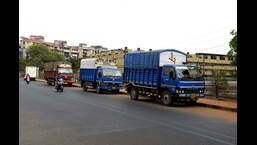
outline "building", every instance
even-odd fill
[[[19,37],[21,38],[19,46],[19,53],[20,57],[22,57],[26,58],[26,50],[31,46],[37,44],[42,44],[48,46],[50,50],[58,52],[58,53],[63,55],[67,58],[66,59],[74,58],[78,58],[78,54],[79,54],[77,46],[69,46],[67,45],[67,41],[63,40],[54,40],[54,42],[46,42],[44,41],[44,37],[40,35],[31,35],[29,39],[25,37]]]
[[[105,61],[112,62],[116,63],[116,65],[123,73],[124,71],[124,54],[130,52],[132,52],[132,49],[128,49],[126,46],[124,49],[120,48],[121,49],[114,49],[105,51],[101,51],[101,52],[94,54],[88,56],[91,58],[100,58],[104,60]]]
[[[187,53],[187,64],[191,65],[195,65],[203,71],[205,77],[206,76],[212,76],[212,70],[219,70],[224,71],[226,76],[230,77],[232,76],[236,76],[237,68],[237,66],[235,66],[231,65],[232,59],[229,58],[225,55],[219,54],[201,53],[191,54]]]

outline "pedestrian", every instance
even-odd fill
[[[24,77],[24,81],[26,81],[27,85],[30,81],[30,76],[28,72]]]

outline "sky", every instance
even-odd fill
[[[143,50],[175,49],[192,54],[197,53],[204,53],[225,54],[230,50],[229,43],[233,36],[229,33],[234,29],[237,30],[237,0],[19,0],[19,37],[23,36],[29,38],[30,35],[40,35],[44,36],[46,42],[54,42],[54,40],[66,40],[69,46],[77,46],[81,43],[85,43],[89,46],[96,45],[101,45],[109,50],[127,47],[133,50],[139,48]]]

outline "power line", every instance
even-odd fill
[[[226,36],[224,35],[221,37],[217,37],[210,39],[204,40],[200,40],[200,39],[197,41],[189,43],[184,44],[181,46],[186,46],[192,44],[196,45],[201,44],[208,42],[217,40],[222,39],[229,38],[229,37],[227,34]],[[225,36],[225,37],[224,38],[224,36]]]
[[[197,51],[197,52],[207,50],[213,49],[219,47],[229,45],[227,44],[221,44],[217,45],[203,49]]]
[[[189,42],[195,40],[196,39],[200,39],[198,38],[202,39],[200,38],[206,38],[206,36],[214,36],[209,34],[211,34],[215,33],[220,32],[220,31],[233,26],[234,25],[228,25],[226,26],[225,26],[221,28],[215,30],[215,29],[203,34],[199,35],[195,37],[191,37],[193,38],[189,40]],[[182,42],[185,43],[185,41],[181,41],[182,44]],[[228,34],[230,33],[229,31]],[[179,41],[178,43],[180,43]],[[187,41],[186,43],[188,43]]]

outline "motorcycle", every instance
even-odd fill
[[[57,91],[57,92],[61,91],[62,93],[64,88],[63,85],[63,80],[64,79],[60,78],[56,80],[56,83],[55,88]]]

